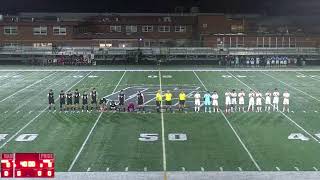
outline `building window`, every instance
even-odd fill
[[[231,25],[231,32],[235,33],[239,33],[244,32],[244,28],[243,25]]]
[[[5,26],[4,29],[4,35],[17,35],[18,33],[18,28],[15,26]]]
[[[47,35],[47,27],[34,27],[33,30],[33,34],[36,35]]]
[[[110,26],[110,32],[121,32],[121,26]]]
[[[11,48],[20,46],[20,44],[15,42],[7,42],[9,43],[4,43],[4,47],[10,47]]]
[[[159,26],[158,29],[159,32],[170,32],[170,26]]]
[[[67,34],[66,29],[65,27],[55,26],[57,27],[53,27],[53,35],[66,35]]]
[[[203,29],[204,28],[207,28],[208,26],[208,24],[202,24]]]
[[[129,25],[131,26],[126,26],[126,32],[132,33],[133,32],[137,32],[137,26]]]
[[[52,43],[33,43],[33,47],[52,47]]]
[[[142,26],[142,32],[153,32],[153,26],[145,25],[147,26]]]
[[[175,26],[175,32],[186,32],[186,26]]]
[[[107,48],[112,47],[112,44],[110,43],[100,43],[99,46],[101,48]]]

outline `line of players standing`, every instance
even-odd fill
[[[70,91],[66,92],[66,93],[62,90],[61,90],[59,95],[60,103],[60,111],[71,111],[80,110],[80,99],[82,99],[82,108],[81,106],[82,111],[89,111],[89,100],[91,100],[91,110],[96,109],[96,110],[105,111],[107,110],[107,103],[110,101],[107,101],[105,97],[100,98],[99,103],[99,107],[97,102],[98,96],[98,94],[95,88],[93,88],[89,95],[85,90],[82,95],[80,93],[77,88],[74,92]],[[126,110],[130,112],[135,110],[135,104],[131,102],[129,102],[127,107],[125,107],[126,97],[123,90],[120,90],[119,94],[118,95],[118,101],[111,100],[109,106],[110,110],[115,111],[123,111],[125,112]],[[144,111],[144,95],[139,90],[136,95],[137,97],[137,103],[139,111]],[[54,94],[52,89],[50,89],[48,95],[49,106],[49,110],[53,109],[55,110]]]
[[[238,94],[235,90],[225,92],[225,113],[238,112],[242,112],[251,111],[262,112],[262,99],[266,100],[265,101],[265,111],[271,112],[271,106],[273,111],[279,111],[279,103],[280,93],[276,87],[273,93],[269,90],[265,93],[265,99],[260,91],[256,91],[250,90],[249,95],[248,93],[249,100],[247,109],[245,111],[245,98],[246,94],[242,88]],[[215,90],[212,95],[207,91],[204,95],[204,100],[203,105],[204,103],[205,112],[211,112],[211,106],[213,106],[213,112],[219,112],[218,98],[220,98]],[[289,99],[290,95],[287,89],[283,94],[283,112],[289,112]],[[194,95],[195,101],[195,111],[198,112],[200,111],[201,103],[201,96],[198,92]],[[272,103],[271,101],[272,98]]]

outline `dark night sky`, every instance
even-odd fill
[[[320,0],[1,0],[0,11],[3,13],[28,12],[32,11],[33,12],[173,12],[175,6],[184,6],[186,10],[195,5],[200,7],[201,12],[228,13],[265,13],[271,15],[291,15],[320,14]]]

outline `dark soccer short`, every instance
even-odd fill
[[[181,105],[185,105],[185,100],[180,100],[179,103]]]
[[[171,106],[172,105],[172,101],[166,101],[166,105]]]
[[[54,99],[49,99],[49,104],[54,104]]]
[[[60,100],[60,104],[63,105],[65,104],[65,100]]]
[[[79,99],[75,99],[74,102],[74,104],[79,104]]]
[[[138,101],[138,105],[140,106],[144,104],[145,103],[141,100],[142,101]]]
[[[72,101],[70,100],[68,100],[67,103],[67,105],[72,105]]]
[[[124,101],[119,101],[119,106],[124,106]]]
[[[91,103],[92,104],[97,104],[97,101],[96,100],[92,100]]]
[[[88,104],[87,100],[83,100],[83,105],[87,105]]]
[[[156,101],[156,106],[159,107],[161,106],[161,101]]]

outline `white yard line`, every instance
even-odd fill
[[[164,117],[164,115],[162,109],[163,103],[161,100],[161,106],[160,110],[161,118],[161,126],[162,142],[162,149],[163,163],[164,179],[167,180],[167,172],[166,174],[167,169],[166,152],[165,134]],[[159,83],[161,94],[162,92],[162,77],[160,69],[159,71]]]
[[[320,143],[320,141],[310,133],[302,127],[288,116],[284,113],[281,111],[278,112],[280,113],[284,116],[291,122],[301,130],[304,132],[317,142]],[[233,73],[227,72],[241,83],[247,87],[248,88],[253,90],[254,91],[252,88],[238,78],[232,74]]]
[[[258,170],[261,171],[261,168],[260,167],[254,158],[251,153],[243,142],[242,140],[230,122],[221,109],[219,110],[222,115],[226,121],[229,126],[232,130],[235,135],[242,146],[247,153],[253,163]],[[199,81],[205,89],[206,90],[208,90],[204,83],[203,82],[194,70],[193,72],[194,74]]]
[[[48,107],[44,108],[42,111],[41,110],[39,114],[32,119],[21,128],[12,136],[1,145],[0,148],[1,149],[9,142],[13,139],[22,131],[38,118],[41,114],[43,114]],[[84,79],[90,74],[92,73],[90,72],[82,78],[70,87],[67,91],[71,89],[81,82]],[[58,98],[55,99],[58,100]]]
[[[289,87],[291,87],[291,88],[296,90],[310,97],[315,100],[320,102],[320,99],[317,98],[299,89],[293,86],[292,86],[289,84],[277,78],[275,78],[275,77],[264,72],[261,72],[264,74],[272,78],[273,79],[274,79]]]
[[[75,157],[72,162],[70,166],[69,167],[68,172],[70,172],[77,161],[85,146],[95,128],[99,121],[103,113],[104,112],[101,112],[95,122],[87,136],[85,140],[81,146]],[[114,89],[113,88],[112,95],[116,91],[118,87],[125,75],[127,71],[124,71],[124,72],[121,77]]]
[[[50,77],[55,74],[57,74],[55,73],[57,72],[53,73],[35,82],[23,88],[8,96],[0,101],[0,103],[3,102],[19,93],[22,92],[30,87],[35,86],[33,85],[37,84],[42,81]]]

